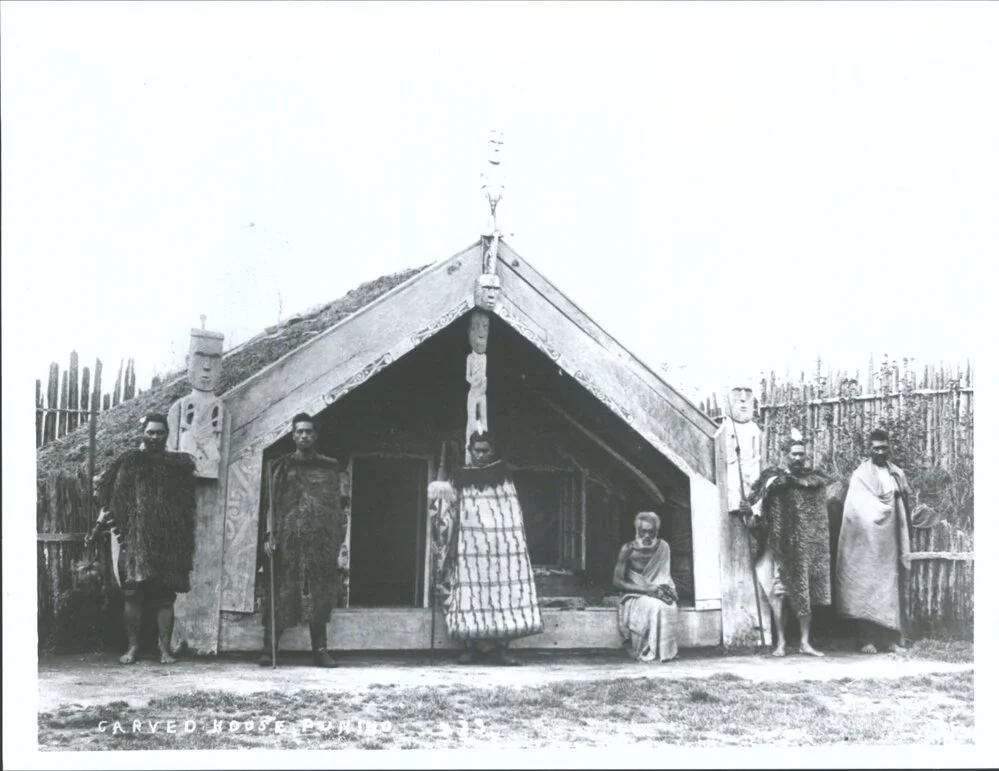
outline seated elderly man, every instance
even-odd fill
[[[621,598],[618,621],[619,630],[633,657],[639,662],[668,661],[677,655],[678,596],[670,571],[670,549],[668,544],[658,537],[661,521],[654,512],[640,512],[635,519],[636,538],[622,547],[619,553],[613,579],[614,587],[626,593]]]

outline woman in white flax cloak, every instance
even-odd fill
[[[508,666],[520,664],[508,652],[509,641],[542,632],[543,628],[519,500],[507,465],[501,460],[493,460],[493,443],[488,431],[472,433],[469,443],[472,466],[457,469],[453,478],[457,494],[457,521],[452,533],[447,566],[451,590],[445,604],[446,623],[451,637],[465,641],[466,649],[459,660],[463,663],[469,663],[488,656],[495,663]]]

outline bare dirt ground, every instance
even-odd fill
[[[250,659],[183,659],[167,667],[149,659],[123,667],[111,653],[41,657],[38,670],[39,712],[49,712],[74,705],[84,707],[117,702],[140,708],[154,698],[189,695],[201,691],[224,691],[235,695],[274,691],[310,690],[356,692],[381,687],[480,688],[512,688],[535,687],[564,682],[576,683],[649,678],[660,680],[733,676],[753,682],[788,683],[804,681],[888,679],[973,671],[973,663],[966,661],[943,661],[912,654],[866,656],[856,653],[831,652],[826,658],[817,659],[793,653],[782,660],[763,655],[723,656],[681,652],[680,658],[666,664],[639,665],[626,658],[623,653],[570,654],[561,652],[527,652],[520,654],[524,667],[460,666],[453,657],[442,654],[433,662],[428,655],[403,655],[385,656],[350,654],[340,656],[341,667],[330,670],[316,669],[305,657],[288,654],[278,669],[262,668]]]

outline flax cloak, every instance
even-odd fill
[[[843,523],[840,533],[837,558],[837,610],[846,617],[870,621],[888,629],[902,631],[902,603],[911,568],[909,526],[922,529],[935,526],[940,520],[940,514],[924,506],[912,508],[913,493],[904,471],[893,463],[887,463],[887,470],[892,482],[891,488],[885,488],[872,461],[868,459],[856,469],[851,478],[844,506]]]
[[[817,469],[794,475],[789,470],[772,467],[763,471],[753,487],[749,502],[755,504],[761,501],[762,529],[753,533],[758,545],[757,562],[768,552],[779,566],[786,595],[793,611],[797,614],[808,613],[813,605],[831,605],[830,541],[825,489],[830,479]]]
[[[259,558],[264,566],[270,563],[263,550],[266,536],[268,506],[273,506],[276,548],[274,560],[276,604],[275,611],[277,631],[302,624],[327,623],[343,592],[342,574],[338,568],[338,555],[345,536],[346,518],[340,503],[340,485],[339,468],[337,460],[320,455],[305,457],[292,453],[272,461],[265,469],[263,484],[263,503],[259,521]],[[269,626],[270,621],[269,605],[264,605],[264,623]]]
[[[445,615],[448,631],[453,638],[464,640],[509,640],[540,633],[543,627],[519,500],[509,469],[502,460],[480,468],[458,468],[455,473],[458,521],[453,529],[449,558],[451,591],[445,603]]]
[[[115,524],[118,549],[116,573],[120,585],[125,586],[151,581],[174,592],[183,593],[190,591],[190,574],[193,568],[195,537],[196,497],[193,457],[185,453],[166,452],[157,454],[142,450],[130,450],[121,455],[100,479],[97,492],[99,506],[109,511]]]

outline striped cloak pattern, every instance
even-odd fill
[[[446,621],[449,633],[454,638],[464,640],[512,639],[540,633],[543,627],[528,550],[521,509],[514,484],[504,463],[498,461],[483,468],[459,469],[455,475],[455,486],[458,492],[458,524],[454,538],[451,572],[451,592],[445,604]]]

